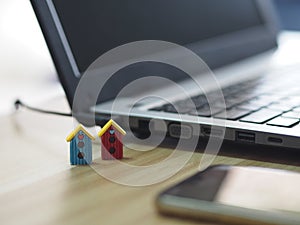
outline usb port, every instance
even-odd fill
[[[201,128],[201,131],[203,135],[209,137],[209,136],[216,137],[222,137],[224,135],[224,131],[221,129],[213,128],[204,126],[204,127]]]
[[[247,132],[243,132],[237,131],[236,134],[236,140],[239,141],[253,143],[255,142],[255,134],[253,133]]]
[[[273,137],[268,137],[268,142],[279,144],[283,143],[283,140],[281,138]]]
[[[211,128],[209,127],[203,127],[202,126],[201,131],[204,136],[210,136],[211,134]]]

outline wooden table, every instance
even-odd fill
[[[0,118],[1,152],[0,189],[0,224],[6,225],[19,224],[33,225],[74,224],[82,225],[103,224],[107,225],[115,224],[200,224],[196,222],[164,217],[157,213],[154,204],[155,196],[163,189],[189,176],[197,171],[202,153],[194,153],[192,157],[181,171],[171,178],[161,183],[143,187],[132,187],[116,184],[102,177],[89,166],[70,166],[68,158],[68,145],[64,139],[74,127],[73,119],[69,118],[47,115],[22,110],[11,115]],[[227,151],[222,151],[220,156],[216,157],[213,164],[221,164],[249,166],[249,165],[288,169],[289,170],[300,171],[298,164],[300,156],[296,154],[288,157],[282,157],[282,150],[270,154],[267,149],[259,151],[263,154],[256,153],[251,155],[252,147],[239,146],[234,148],[244,148],[237,151],[232,150],[227,146]],[[148,164],[169,155],[172,151],[167,148],[159,148],[152,151],[143,153],[125,150],[126,162],[132,164]],[[55,107],[60,110],[69,110],[63,97],[55,99],[49,104],[49,108]],[[94,150],[100,148],[99,143],[95,143]],[[143,176],[154,176],[148,174]]]

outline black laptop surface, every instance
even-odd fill
[[[264,67],[265,60],[270,58],[277,47],[277,39],[278,31],[271,1],[247,0],[228,0],[224,1],[212,0],[189,0],[185,1],[175,0],[156,0],[152,1],[140,0],[123,1],[119,0],[88,0],[84,1],[76,0],[31,0],[33,6],[54,62],[69,103],[72,108],[76,88],[82,75],[91,64],[100,56],[112,49],[130,42],[146,40],[160,40],[175,43],[190,49],[203,59],[211,69],[217,73],[217,77],[230,77],[231,82],[221,83],[225,99],[226,108],[221,110],[213,111],[209,109],[202,93],[195,94],[192,99],[195,103],[197,108],[196,112],[187,110],[184,100],[179,98],[171,104],[163,104],[150,107],[145,106],[132,117],[132,129],[143,132],[147,126],[147,122],[153,118],[164,120],[168,128],[168,135],[175,138],[183,136],[187,139],[193,135],[193,131],[189,125],[190,120],[175,122],[172,115],[178,112],[171,106],[174,104],[184,108],[183,113],[189,116],[200,118],[198,123],[201,128],[201,136],[211,136],[209,117],[218,120],[226,120],[226,127],[225,139],[240,142],[298,148],[299,136],[296,132],[299,128],[299,115],[300,100],[296,97],[300,91],[295,85],[296,77],[291,74],[288,80],[283,76]],[[105,107],[110,104],[124,86],[136,79],[155,72],[178,83],[185,79],[175,70],[169,70],[158,64],[148,66],[134,65],[129,69],[119,70],[117,78],[113,79],[105,86],[98,99],[96,110],[97,120],[100,125],[102,120],[111,116]],[[80,109],[78,113],[90,113],[91,106]],[[186,129],[186,134],[176,132],[183,124]],[[220,115],[222,110],[227,110],[226,118]],[[122,109],[113,116],[122,116]],[[282,91],[294,86],[289,92]],[[251,68],[261,68],[252,72]],[[138,69],[139,73],[133,73],[134,69]]]

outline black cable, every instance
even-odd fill
[[[29,106],[28,105],[23,103],[21,100],[17,99],[14,104],[17,111],[20,107],[20,106],[28,109],[34,111],[47,114],[57,115],[61,116],[72,117],[72,114],[70,113],[66,113],[50,111],[45,110],[36,108]]]
[[[32,107],[22,102],[21,100],[17,99],[14,104],[15,105],[15,109],[17,110],[21,107],[23,107],[32,111],[34,111],[47,114],[62,116],[71,117],[77,117],[77,120],[78,118],[80,122],[88,126],[93,126],[96,124],[92,121],[94,121],[96,117],[97,122],[97,126],[98,125],[102,127],[108,122],[111,117],[102,115],[101,117],[96,115],[94,118],[91,114],[82,113],[78,114],[76,114],[66,113],[50,111]]]

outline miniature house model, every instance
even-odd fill
[[[78,125],[78,127],[72,132],[69,135],[66,139],[70,144],[70,161],[71,165],[82,165],[91,164],[92,162],[92,140],[94,140],[94,137],[85,130],[82,125]]]
[[[127,133],[115,122],[116,121],[110,120],[100,131],[98,134],[99,137],[101,137],[101,143],[102,141],[101,150],[101,155],[103,160],[122,159],[123,157],[123,144],[122,140],[123,136]]]

